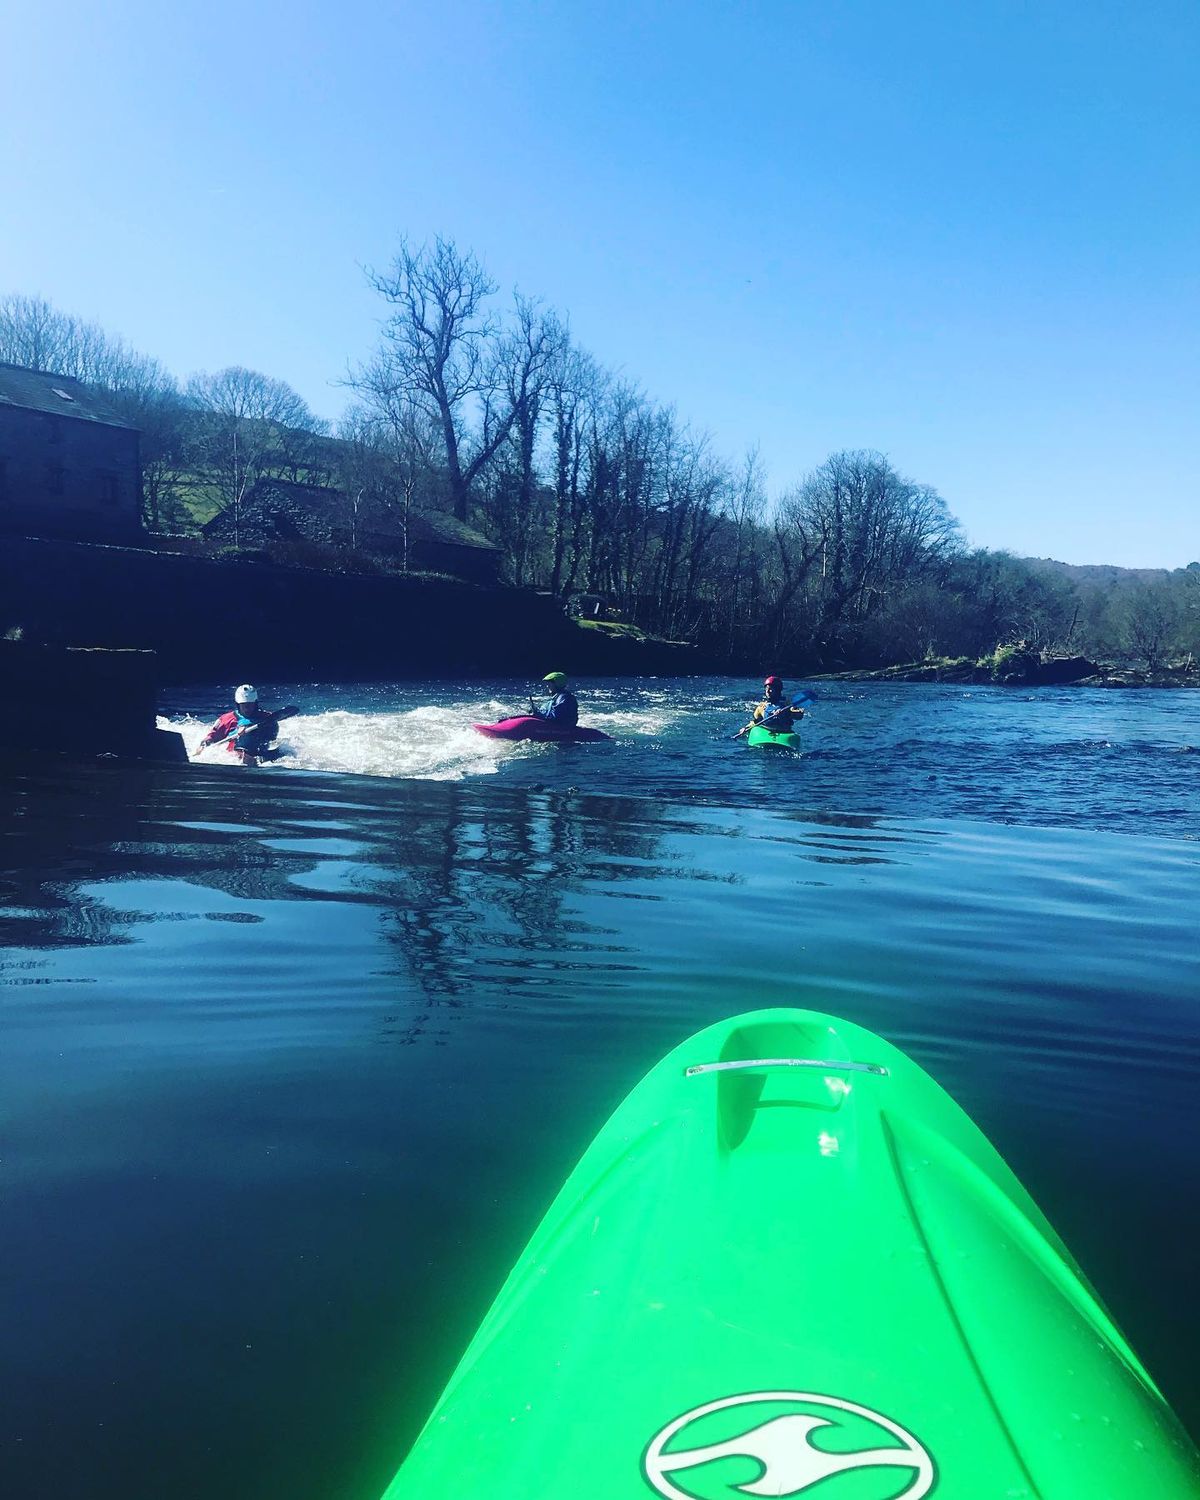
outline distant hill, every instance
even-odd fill
[[[1032,567],[1065,579],[1079,588],[1109,590],[1141,584],[1164,583],[1175,572],[1183,571],[1164,568],[1131,568],[1108,564],[1096,565],[1075,565],[1048,558],[1028,557],[1021,559]],[[1193,568],[1200,570],[1200,564],[1191,564]]]

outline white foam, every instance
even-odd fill
[[[279,743],[284,754],[278,763],[282,768],[393,777],[452,780],[496,773],[505,757],[554,753],[550,747],[531,742],[495,740],[479,735],[471,725],[492,722],[514,714],[513,702],[490,698],[463,703],[382,711],[340,709],[298,715],[282,722]],[[615,740],[657,739],[689,709],[651,702],[639,706],[605,707],[602,701],[590,701],[581,717],[587,726],[598,728]],[[210,725],[189,715],[175,720],[159,719],[160,726],[180,731],[193,762],[231,768],[239,765],[223,743],[198,749]]]
[[[480,735],[455,712],[431,707],[398,712],[354,712],[339,710],[297,717],[281,725],[280,745],[289,753],[283,764],[295,768],[384,776],[455,780],[471,775],[494,774],[507,747]]]

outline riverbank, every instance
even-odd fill
[[[513,675],[528,678],[555,668],[576,675],[678,675],[699,671],[695,647],[642,636],[583,629],[550,594],[527,589],[477,585],[438,576],[366,576],[256,562],[216,560],[133,548],[10,537],[0,551],[0,631],[19,631],[22,639],[37,645],[153,650],[161,685],[262,679],[399,680],[439,676]]]
[[[1192,662],[1151,671],[1122,664],[1100,662],[1084,656],[1046,653],[1007,646],[984,658],[934,658],[877,669],[857,669],[815,675],[809,680],[835,682],[929,683],[1012,686],[1017,687],[1073,686],[1113,688],[1200,688],[1200,668]]]

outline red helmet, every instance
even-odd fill
[[[769,687],[774,686],[782,686],[782,679],[777,675],[773,674],[766,677],[763,685]]]

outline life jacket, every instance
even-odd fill
[[[774,701],[765,698],[755,710],[755,720],[764,727],[776,732],[790,732],[794,726],[794,716],[790,703],[784,700]]]
[[[573,728],[577,727],[578,713],[578,705],[574,695],[567,691],[563,691],[553,697],[540,712],[540,717],[559,726]]]
[[[227,738],[227,749],[232,753],[260,754],[279,735],[278,721],[274,715],[265,711],[259,712],[256,717],[250,718],[239,710],[224,717],[230,721],[226,730],[227,737],[236,733],[236,738]]]

